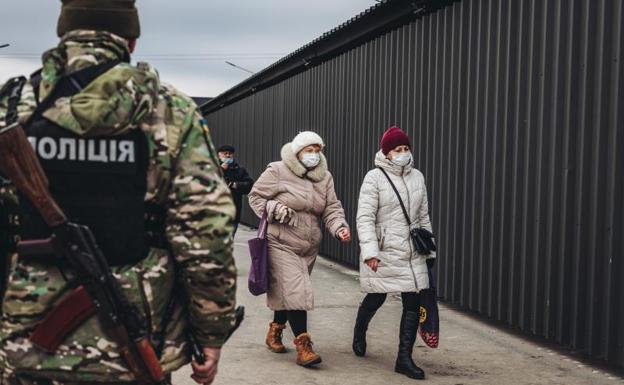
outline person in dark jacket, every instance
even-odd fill
[[[242,206],[242,197],[250,192],[253,186],[254,181],[249,175],[245,168],[241,167],[234,159],[235,149],[232,145],[223,145],[218,150],[218,154],[224,174],[225,179],[232,193],[236,209],[236,213],[234,227],[234,235],[236,232],[240,221]]]

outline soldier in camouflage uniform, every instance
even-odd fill
[[[43,101],[63,75],[112,60],[121,61],[74,96],[61,98],[42,114],[46,119],[83,138],[119,135],[140,129],[147,138],[149,153],[146,201],[166,209],[166,237],[169,249],[152,247],[146,257],[136,264],[115,267],[114,272],[126,294],[148,321],[154,346],[166,312],[173,315],[165,327],[165,342],[160,361],[166,373],[171,373],[191,361],[187,334],[190,330],[203,347],[208,360],[204,366],[193,362],[193,379],[200,384],[210,384],[215,376],[221,347],[234,322],[236,271],[232,255],[232,226],[235,210],[229,190],[222,177],[207,128],[193,101],[174,88],[161,82],[157,72],[147,64],[129,65],[129,55],[139,34],[138,16],[133,0],[64,0],[59,25],[60,45],[44,53],[40,84],[35,90],[29,81],[23,87],[17,111],[19,122],[26,122],[39,101]],[[0,383],[13,385],[38,384],[133,383],[133,377],[120,357],[115,344],[103,332],[96,317],[91,317],[65,340],[55,355],[43,353],[31,344],[28,337],[50,308],[69,291],[68,285],[60,270],[49,264],[21,260],[14,252],[0,257],[9,261],[9,271],[0,324]],[[13,186],[0,186],[0,200],[7,204],[18,201]],[[0,130],[6,125],[7,97],[0,99]],[[183,298],[167,309],[174,293]]]

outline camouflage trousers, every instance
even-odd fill
[[[0,385],[138,385],[134,382],[99,382],[95,383],[91,382],[64,382],[46,379],[37,379],[27,376],[13,376],[9,378],[4,380],[0,379]],[[170,384],[170,377],[169,382]]]
[[[13,377],[8,380],[8,382],[4,382],[0,385],[86,385],[89,383],[67,382],[62,382],[46,379],[37,379],[19,376],[20,377]],[[128,382],[120,383],[115,383],[111,382],[109,383],[97,383],[97,385],[135,385],[135,383],[126,383]],[[96,385],[92,383],[88,384]]]

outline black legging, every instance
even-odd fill
[[[367,310],[371,312],[375,312],[382,306],[386,299],[387,295],[386,293],[368,293],[362,302],[361,306]],[[408,311],[419,312],[420,301],[419,294],[415,292],[405,292],[401,294],[403,306],[403,311]]]
[[[292,329],[293,333],[296,337],[302,334],[307,332],[307,312],[303,310],[283,310],[279,311],[274,311],[274,322],[284,325],[288,321]]]

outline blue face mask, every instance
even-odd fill
[[[234,159],[232,158],[222,158],[221,161],[226,164],[232,164],[234,163]]]
[[[401,167],[407,166],[412,160],[412,156],[411,152],[403,152],[394,156],[392,160],[393,163]]]
[[[304,153],[302,157],[301,162],[308,168],[312,168],[317,167],[320,162],[320,154],[318,153]]]

